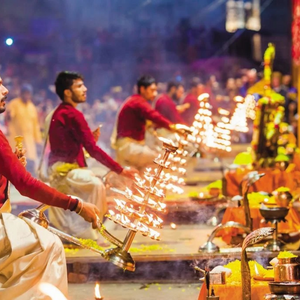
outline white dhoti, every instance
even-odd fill
[[[63,193],[80,197],[83,201],[96,205],[100,211],[103,219],[103,217],[107,211],[106,193],[104,185],[100,179],[94,175],[92,171],[87,169],[81,168],[74,169],[70,171],[64,176],[59,176],[55,170],[60,165],[64,163],[55,163],[49,170],[50,185],[59,191]],[[97,240],[100,236],[100,235],[97,231],[93,229],[91,224],[87,222],[81,217],[74,212],[52,207],[49,210],[49,221],[58,229],[71,235],[81,238]]]
[[[176,144],[176,143],[178,139],[178,134],[171,131],[167,129],[163,128],[158,128],[157,127],[156,132],[157,137],[162,137],[163,137],[172,141]],[[161,143],[158,138],[157,138],[156,139],[156,144],[159,146],[161,146]]]
[[[150,165],[153,165],[153,160],[159,155],[156,151],[152,149],[143,142],[136,141],[130,138],[119,138],[116,142],[116,148],[117,162],[122,165],[127,165],[132,166],[138,169],[144,168]]]
[[[39,284],[43,282],[49,283],[55,286],[67,297],[67,274],[64,250],[61,242],[59,238],[37,224],[29,220],[19,218],[9,213],[2,213],[0,216],[0,300],[49,300],[49,297],[44,295],[38,288]]]

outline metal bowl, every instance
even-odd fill
[[[277,220],[284,219],[288,213],[289,212],[289,208],[283,207],[270,207],[268,208],[261,208],[259,209],[261,214],[263,217],[264,218],[270,220]]]
[[[275,200],[278,206],[283,207],[288,207],[290,203],[293,198],[292,194],[290,192],[286,191],[287,192],[278,192],[275,196]]]
[[[269,288],[271,293],[278,295],[283,295],[287,294],[294,295],[299,295],[300,293],[300,283],[298,282],[269,282]]]

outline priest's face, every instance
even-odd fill
[[[9,92],[8,90],[3,84],[2,78],[0,76],[0,113],[3,113],[5,111],[5,107],[6,103],[5,101],[7,97],[8,92]]]
[[[147,87],[141,86],[140,88],[140,92],[141,96],[147,100],[148,101],[154,101],[154,100],[157,95],[157,87],[156,83],[154,83]]]
[[[77,79],[73,81],[73,85],[71,86],[70,90],[72,94],[71,97],[73,102],[78,103],[82,103],[86,101],[86,97],[87,89],[82,79]]]
[[[183,97],[184,93],[184,87],[181,85],[179,85],[176,91],[175,100],[179,100]]]

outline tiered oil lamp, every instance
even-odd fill
[[[180,134],[177,134],[177,140],[178,148],[175,152],[170,154],[170,160],[169,173],[162,172],[162,181],[166,181],[159,185],[162,188],[166,187],[166,190],[170,190],[175,193],[183,193],[183,189],[177,186],[179,185],[183,185],[185,181],[181,176],[183,176],[187,173],[185,167],[188,161],[189,153],[185,148],[188,144],[189,137],[191,137],[193,130],[186,126],[178,124],[176,128]]]
[[[215,148],[219,150],[223,150],[229,152],[231,151],[231,128],[230,120],[228,116],[228,111],[227,111],[223,109],[218,111],[220,115],[220,120],[214,128],[212,134],[214,138],[212,139],[210,147]]]
[[[255,110],[256,106],[256,102],[254,96],[249,94],[245,97],[244,101],[246,108],[246,117],[252,120],[255,120],[256,114]]]
[[[170,154],[168,163],[168,170],[160,172],[160,177],[155,186],[160,189],[165,193],[170,192],[178,194],[182,194],[184,191],[180,186],[185,184],[185,181],[183,177],[186,173],[185,167],[187,163],[189,152],[184,149],[188,143],[188,139],[193,132],[191,128],[180,124],[176,124],[175,127],[177,133],[175,134],[176,142],[178,148],[175,152]],[[156,173],[157,169],[155,167],[154,171],[150,166],[144,173],[144,178],[151,182],[152,178],[152,172]],[[160,154],[157,159],[161,158]]]
[[[121,245],[117,244],[115,248],[111,248],[104,251],[104,258],[118,266],[126,270],[133,271],[135,270],[135,264],[129,252],[129,250],[136,234],[138,232],[155,240],[159,240],[161,234],[155,230],[162,227],[163,220],[156,215],[153,211],[160,212],[164,212],[167,205],[163,203],[164,194],[162,190],[156,186],[161,179],[161,175],[164,169],[168,168],[171,164],[168,161],[170,154],[175,152],[178,148],[170,141],[164,138],[160,138],[163,143],[163,148],[164,152],[162,156],[158,158],[153,162],[158,166],[152,174],[149,169],[144,179],[136,178],[135,183],[137,194],[135,194],[128,188],[124,191],[114,189],[112,190],[121,195],[123,199],[115,199],[117,212],[110,210],[106,217],[123,227],[128,229],[128,232],[124,240]],[[105,233],[103,236],[106,237]]]
[[[228,116],[229,112],[223,109],[219,109],[218,111],[220,115],[220,120],[215,127],[212,122],[212,115],[211,106],[209,103],[209,94],[205,93],[198,97],[199,103],[199,108],[198,112],[195,116],[192,129],[193,133],[192,134],[194,138],[193,142],[197,143],[200,148],[205,148],[222,150],[230,152],[231,150],[231,129],[230,120]]]
[[[232,126],[232,130],[234,130],[238,132],[242,132],[245,133],[249,131],[249,129],[247,123],[247,105],[244,98],[240,97],[243,99],[242,102],[238,101],[230,121],[230,125]]]
[[[212,137],[211,132],[213,128],[212,119],[211,105],[209,103],[209,94],[205,93],[201,94],[198,98],[199,102],[199,108],[194,120],[192,129],[193,131],[193,135],[195,139],[194,142],[195,142],[200,145],[205,145],[207,144],[207,140],[211,138]]]

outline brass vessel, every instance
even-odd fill
[[[274,266],[274,281],[277,282],[300,282],[300,265],[297,260],[297,257],[293,258],[278,258],[278,264]]]

